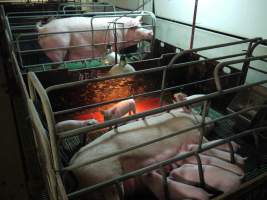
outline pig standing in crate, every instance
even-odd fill
[[[129,99],[120,102],[116,104],[111,108],[107,110],[101,111],[102,115],[103,113],[104,119],[105,121],[113,119],[116,119],[121,117],[127,114],[128,112],[131,116],[131,114],[136,114],[136,105],[134,99]]]
[[[106,50],[106,44],[110,44],[114,42],[114,23],[116,23],[117,28],[116,32],[118,45],[117,46],[118,50],[137,44],[140,40],[151,40],[153,36],[153,31],[140,27],[141,25],[142,17],[139,16],[135,18],[127,17],[117,18],[119,17],[96,18],[92,19],[89,17],[75,17],[55,19],[42,26],[40,22],[37,25],[37,30],[39,34],[54,33],[56,34],[39,35],[38,42],[43,49],[56,48],[60,48],[57,50],[45,51],[46,55],[54,62],[59,62],[65,60],[72,60],[90,58],[99,57],[103,56]],[[69,46],[81,46],[83,47],[71,48]],[[60,32],[65,32],[58,34]]]

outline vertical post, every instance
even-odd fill
[[[198,4],[198,0],[195,0],[195,4],[193,17],[192,28],[191,36],[190,45],[190,49],[194,48],[193,47],[194,38],[195,28],[196,20],[197,12]]]

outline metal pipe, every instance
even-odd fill
[[[214,74],[215,82],[217,90],[220,92],[222,91],[221,82],[220,83],[219,72],[220,70],[227,65],[240,63],[242,62],[253,61],[258,60],[263,58],[267,58],[267,55],[263,55],[263,56],[252,57],[241,59],[229,61],[224,62],[217,64],[216,68],[215,66]]]
[[[138,145],[134,146],[111,153],[103,156],[99,156],[99,157],[92,160],[86,161],[82,163],[73,165],[71,165],[62,169],[63,171],[66,170],[71,170],[95,163],[121,154],[123,154],[136,149],[141,148],[148,145],[176,136],[187,132],[192,130],[202,128],[200,127],[210,125],[222,120],[237,116],[250,110],[255,109],[267,108],[267,105],[263,106],[256,106],[241,110],[235,113],[232,113],[216,119],[210,121],[203,124],[199,123],[195,125],[188,128],[183,129],[177,132],[173,133],[151,140],[147,142],[142,143]],[[202,150],[204,147],[199,144],[202,147],[197,149],[198,152],[202,151]]]
[[[77,129],[64,132],[62,132],[57,136],[61,138],[77,135],[81,133],[92,131],[98,129],[107,127],[115,125],[119,123],[123,123],[140,118],[143,118],[148,115],[158,114],[159,113],[180,107],[195,103],[220,96],[223,92],[223,94],[227,94],[232,93],[237,91],[241,91],[254,86],[263,84],[267,83],[267,80],[263,80],[256,83],[252,83],[245,85],[235,87],[228,89],[222,90],[224,91],[218,92],[219,91],[204,96],[182,102],[164,106],[165,107],[158,108],[148,111],[130,116],[125,117],[120,119],[116,119],[105,122],[101,124],[91,125],[93,126],[79,128]]]
[[[154,15],[152,12],[148,11],[136,11],[132,12],[126,11],[118,11],[114,12],[93,12],[86,14],[58,14],[57,17],[71,17],[80,16],[84,16],[91,15],[89,16],[96,15],[102,15],[105,17],[119,17],[125,15],[135,17],[133,16],[138,16],[142,15],[141,12],[144,12],[143,15]],[[23,16],[23,18],[28,19],[32,19],[48,17],[52,17],[55,15],[51,15],[47,14],[48,15],[35,15]],[[22,16],[10,16],[7,18],[12,19],[21,19]]]
[[[37,92],[41,100],[42,106],[47,122],[48,129],[51,147],[51,148],[53,159],[54,168],[56,171],[60,169],[59,164],[59,154],[57,146],[58,144],[56,138],[55,121],[50,102],[48,97],[42,85],[36,76],[33,72],[29,72],[28,75],[28,85],[30,93],[30,96],[33,101],[36,99],[35,92]]]
[[[242,72],[243,74],[240,79],[240,84],[244,84],[246,80],[247,74],[249,69],[250,61],[245,61],[242,66]],[[247,54],[245,58],[248,58],[253,56],[253,52],[256,47],[265,40],[260,40],[258,41],[254,44],[253,45],[251,41],[250,43],[247,51]]]
[[[133,98],[144,97],[160,94],[162,91],[165,92],[166,92],[179,89],[179,88],[183,88],[190,85],[193,85],[210,81],[215,80],[214,78],[209,78],[207,79],[190,83],[188,83],[180,85],[167,88],[166,88],[163,90],[156,90],[151,92],[147,92],[135,95],[130,96],[125,98],[119,98],[109,101],[107,101],[99,103],[92,104],[81,106],[74,108],[67,109],[54,112],[54,115],[61,115],[78,111],[91,108],[97,107],[113,103],[117,103],[117,102]],[[241,74],[241,72],[240,72],[232,74],[221,76],[221,78],[224,78],[234,76]]]
[[[224,56],[212,58],[210,59],[202,60],[202,62],[207,62],[209,61],[220,60],[234,57],[243,56],[247,54],[245,53],[241,53],[239,54],[235,54]],[[64,61],[66,64],[75,62],[79,62],[83,60],[85,61],[89,61],[93,60],[90,58],[86,58],[88,59],[80,59],[76,60]],[[24,68],[37,68],[45,64],[35,64],[33,65],[25,65]],[[144,60],[147,62],[151,61],[155,61],[163,59],[163,58],[162,54],[160,57],[152,59],[150,59]],[[51,63],[46,63],[46,65],[59,65],[64,63],[62,62],[49,62]],[[100,69],[103,67],[93,67],[90,69]],[[137,61],[135,62],[131,62],[132,64],[134,63],[138,63],[141,61]],[[103,57],[97,57],[94,59],[99,59]],[[174,54],[172,53],[167,53],[169,54],[165,54],[163,55]],[[108,68],[108,66],[104,66],[103,68]],[[176,66],[175,64],[174,66]]]
[[[167,66],[154,68],[150,69],[142,70],[130,73],[125,74],[117,75],[106,77],[99,78],[86,80],[81,81],[77,81],[68,83],[55,85],[47,88],[46,90],[48,93],[52,91],[53,90],[61,89],[69,87],[72,87],[89,83],[90,82],[98,81],[107,80],[115,78],[119,78],[132,75],[136,75],[144,73],[160,71],[166,68],[176,68],[184,66],[191,64],[197,64],[201,62],[202,61],[195,61],[184,63],[177,64],[175,67],[173,67],[174,62],[178,59],[177,58],[184,54],[196,51],[205,50],[212,48],[228,46],[229,45],[239,44],[250,41],[255,40],[256,40],[257,42],[258,38],[254,38],[256,39],[252,39],[244,41],[245,42],[241,41],[231,43],[216,45],[208,47],[204,47],[190,50],[186,50],[183,52],[179,53],[175,55]]]
[[[189,48],[191,49],[193,48],[194,38],[195,31],[196,21],[197,12],[198,4],[198,0],[195,0],[195,3],[193,17],[192,27],[191,36],[190,44]]]

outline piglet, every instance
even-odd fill
[[[167,179],[168,188],[170,200],[188,199],[203,200],[208,200],[209,198],[209,194],[205,191],[203,189],[188,185],[178,182],[172,180],[168,178]],[[165,200],[165,197],[163,187],[163,176],[158,173],[154,171],[150,173],[142,176],[142,180],[143,182],[159,200]]]
[[[197,94],[189,96],[185,95],[187,94],[181,93],[176,93],[173,95],[173,99],[174,103],[179,102],[180,102],[193,99],[198,98],[204,96],[204,94]],[[202,100],[201,102],[196,103],[192,104],[189,106],[185,106],[183,107],[183,111],[187,113],[191,113],[192,111],[191,107],[192,108],[197,107],[203,104]]]
[[[218,167],[225,170],[233,173],[243,177],[244,175],[244,171],[238,166],[228,162],[215,157],[199,154],[200,159],[202,164],[205,165],[209,165],[213,166]],[[197,160],[195,156],[190,156],[192,157],[187,157],[186,159],[180,160],[175,162],[176,165],[191,164],[198,164]],[[186,152],[181,152],[178,154],[182,154]]]
[[[59,122],[56,125],[56,130],[57,132],[61,132],[70,130],[83,127],[85,126],[94,125],[92,124],[97,124],[98,122],[98,121],[94,119],[91,119],[87,120],[67,120]]]
[[[227,143],[214,147],[217,149],[224,151],[230,152],[230,148],[228,143]],[[232,145],[234,153],[235,152],[237,152],[240,147],[240,145],[233,141],[231,141],[231,145]],[[220,141],[223,139],[220,139],[216,140],[210,141],[206,143],[205,144],[205,145],[209,145]]]
[[[231,160],[231,154],[228,152],[224,151],[214,148],[207,150],[202,152],[202,154],[219,158],[220,159],[230,162]],[[246,157],[243,157],[235,153],[234,156],[236,163],[240,165],[240,166],[244,166],[244,162],[246,159]],[[188,144],[187,147],[189,151],[194,151],[198,149],[198,145],[196,144]],[[202,145],[205,146],[206,143]]]
[[[134,115],[136,112],[136,107],[134,99],[129,99],[120,102],[114,105],[114,106],[107,110],[101,111],[102,115],[103,114],[105,122],[107,120],[109,120],[116,119],[121,117],[128,113],[131,114],[133,113]]]
[[[220,168],[214,166],[206,165],[202,165],[204,176],[205,183],[209,186],[215,188],[220,191],[225,192],[230,192],[236,190],[240,185],[241,181],[241,177],[235,174]],[[170,177],[175,180],[179,181],[183,180],[198,183],[200,182],[198,169],[198,165],[186,164],[178,168],[174,169],[170,174]]]

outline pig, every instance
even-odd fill
[[[176,181],[170,180],[172,179],[167,178],[168,189],[170,200],[188,199],[203,200],[208,200],[209,198],[209,194],[204,190],[200,188],[188,185]],[[163,189],[163,179],[162,175],[161,175],[155,171],[152,172],[146,175],[143,175],[142,178],[143,182],[159,200],[165,200],[164,190]]]
[[[225,151],[230,152],[230,148],[228,143],[227,143],[214,147],[217,149]],[[233,148],[233,151],[235,152],[239,151],[237,150],[240,149],[241,146],[235,142],[234,141],[230,141],[231,144]],[[204,145],[206,145],[215,143],[220,141],[223,139],[219,139],[217,140],[209,141],[209,142]]]
[[[137,44],[141,40],[151,40],[153,37],[153,31],[139,27],[141,26],[142,17],[139,16],[135,18],[127,17],[122,17],[118,19],[118,17],[94,18],[92,21],[93,28],[91,25],[91,17],[74,17],[55,19],[44,25],[39,22],[35,25],[39,34],[65,32],[61,34],[38,35],[38,41],[42,49],[57,48],[61,48],[63,49],[45,51],[46,55],[54,62],[60,62],[64,60],[73,60],[89,58],[101,57],[105,54],[106,44],[110,44],[114,42],[114,33],[113,28],[115,20],[118,24],[116,33],[117,37],[117,42],[128,41],[126,42],[117,44],[117,49],[119,50]],[[85,30],[94,30],[94,35],[92,31],[82,32],[74,32],[77,31],[83,31]],[[77,46],[79,45],[85,45],[82,47],[70,48],[70,46]],[[90,44],[96,46],[85,46]],[[126,29],[118,29],[120,28],[128,28]]]
[[[202,154],[219,158],[220,159],[230,162],[231,161],[231,157],[229,152],[224,151],[214,148],[207,150],[203,152],[202,153]],[[243,157],[235,153],[234,156],[236,163],[237,164],[242,167],[243,165],[244,167],[244,163],[247,158],[245,157]],[[196,150],[198,149],[198,145],[196,144],[190,144],[188,145],[187,146],[187,150],[192,151],[192,150]],[[206,143],[202,145],[206,146],[204,145],[208,143]]]
[[[179,109],[175,109],[168,112],[159,114],[135,121],[126,124],[118,127],[117,129],[113,129],[99,137],[97,139],[81,148],[72,158],[69,164],[72,165],[79,165],[106,155],[159,138],[192,126],[196,123],[196,119],[200,120],[202,116],[198,115],[193,116],[190,114],[180,112]],[[180,147],[184,144],[198,143],[200,133],[198,129],[194,129],[182,134],[177,135],[141,148],[136,149],[123,154],[117,155],[92,164],[86,165],[72,170],[78,180],[80,187],[90,186],[98,183],[141,168],[157,162],[165,160],[175,155],[180,151]],[[96,194],[100,195],[99,199],[105,200],[103,199],[115,200],[119,199],[115,186],[111,186],[101,191]]]
[[[205,96],[204,94],[197,94],[189,96],[185,95],[187,94],[181,93],[175,93],[173,96],[173,102],[175,103],[184,101],[193,99]],[[191,106],[185,106],[182,108],[184,112],[189,113],[193,112],[192,111],[192,108],[200,106],[203,104],[203,101],[193,104],[189,105]]]
[[[239,176],[244,176],[244,171],[239,166],[232,164],[228,162],[215,157],[199,154],[199,156],[203,165],[209,165],[213,166],[218,167],[225,170],[233,173]],[[197,160],[195,156],[190,156],[192,157],[187,157],[186,159],[180,160],[175,162],[176,165],[191,164],[198,164]],[[182,154],[187,152],[181,152],[178,154]]]
[[[88,120],[68,120],[62,121],[57,123],[55,127],[56,127],[56,131],[59,132],[57,133],[70,130],[80,128],[82,127],[91,125],[99,123],[98,122],[98,121],[94,119],[90,119]]]
[[[242,177],[218,167],[207,165],[202,165],[204,176],[205,183],[209,186],[215,188],[220,191],[225,192],[230,192],[236,190],[240,186]],[[199,183],[200,181],[199,177],[198,166],[197,165],[189,164],[185,164],[180,167],[175,169],[170,173],[170,177],[174,180],[180,181],[182,180],[189,181],[195,183]]]
[[[136,114],[136,107],[134,99],[129,99],[120,102],[114,105],[114,106],[107,110],[101,111],[101,112],[104,117],[104,119],[105,121],[119,118],[123,116],[128,113],[131,114]]]

